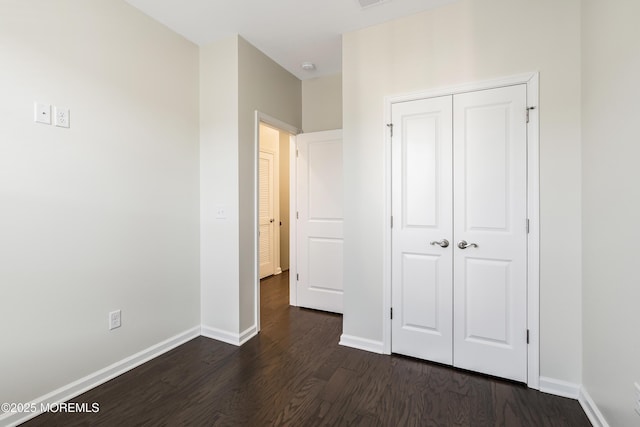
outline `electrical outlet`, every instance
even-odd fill
[[[640,383],[639,385],[636,381],[634,384],[635,392],[635,410],[638,415],[640,415]]]
[[[117,310],[109,313],[109,330],[112,330],[120,327],[121,325],[121,310]]]
[[[70,127],[69,109],[60,107],[54,107],[54,111],[55,125],[59,127],[63,127],[68,128]]]
[[[218,205],[217,207],[216,205],[216,219],[226,219],[226,207],[222,205]]]
[[[47,104],[43,104],[36,102],[34,104],[34,121],[38,123],[46,124],[51,125],[51,106]]]

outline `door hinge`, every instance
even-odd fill
[[[297,272],[296,277],[296,281],[299,281],[299,275]]]
[[[530,332],[527,328],[526,335],[526,343],[529,344],[530,340]]]
[[[393,221],[393,216],[391,216],[391,218],[390,222],[391,228],[393,228],[394,220]]]
[[[299,213],[297,210],[296,215],[296,219],[299,219]]]
[[[393,319],[393,308],[390,308],[390,318]]]
[[[299,152],[297,148],[296,149],[296,157],[299,157]]]
[[[393,125],[394,127],[393,123],[389,123],[388,125],[387,123],[387,127],[389,127],[390,131],[390,136],[393,137]]]
[[[526,221],[526,231],[528,235],[530,232],[530,221],[528,218]]]
[[[530,111],[536,108],[537,107],[533,106],[531,107],[527,107],[526,110],[526,123],[529,123],[530,119]]]

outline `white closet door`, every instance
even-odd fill
[[[392,214],[395,222],[392,231],[392,351],[399,353],[524,382],[527,378],[526,305],[527,240],[526,219],[527,182],[526,133],[526,85],[509,87],[394,104],[392,110],[394,133],[392,140]]]
[[[342,130],[335,130],[297,135],[298,156],[297,161],[297,252],[297,306],[339,313],[343,312],[343,191]]]
[[[394,223],[392,231],[393,250],[392,257],[392,304],[393,308],[392,331],[392,351],[403,354],[447,364],[452,364],[452,131],[452,96],[397,103],[392,106],[393,129],[392,166],[392,208]]]
[[[526,85],[501,88],[456,95],[453,100],[454,196],[454,366],[524,382],[527,378],[527,345],[526,341],[527,317],[527,214]]]

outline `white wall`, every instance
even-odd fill
[[[540,71],[541,247],[541,375],[580,384],[581,378],[581,247],[580,72],[580,0],[561,1],[491,0],[482,1],[464,0],[448,6],[347,34],[343,38],[343,92],[345,208],[344,334],[376,341],[382,341],[382,327],[388,316],[382,313],[382,281],[383,231],[389,221],[384,216],[383,174],[384,96],[419,91],[535,71]]]
[[[628,0],[585,0],[583,4],[583,26],[582,71],[583,107],[582,124],[583,146],[583,214],[584,340],[583,351],[584,357],[583,380],[584,386],[611,426],[640,425],[640,416],[633,411],[635,396],[633,381],[640,383],[640,341],[638,337],[640,289],[637,270],[640,236],[640,188],[638,177],[638,161],[640,154],[637,120],[640,91],[637,80],[640,75],[640,28],[637,23],[640,12],[640,2]]]
[[[198,48],[123,2],[110,0],[60,0],[54,1],[4,0],[0,7],[0,218],[0,338],[0,402],[27,402],[200,324],[198,241],[199,204],[198,185]],[[33,101],[37,101],[70,108],[71,127],[67,129],[33,123]],[[107,313],[116,309],[122,309],[122,328],[108,332]]]
[[[257,276],[256,267],[257,257],[255,235],[256,220],[255,215],[256,169],[255,158],[256,154],[255,135],[255,110],[259,111],[297,128],[301,128],[301,83],[298,79],[246,41],[240,37],[238,41],[239,89],[238,147],[239,151],[239,241],[240,247],[239,258],[240,278],[239,282],[240,290],[240,331],[244,331],[256,325],[255,312],[255,281]]]
[[[302,81],[302,128],[305,133],[337,129],[342,129],[342,73],[337,75],[325,76]]]
[[[237,334],[239,329],[239,295],[238,291],[239,271],[239,252],[238,144],[238,37],[234,36],[200,48],[200,176],[201,222],[200,250],[202,326],[232,334]],[[219,207],[223,210],[225,218],[216,218]]]

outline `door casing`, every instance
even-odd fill
[[[253,168],[255,173],[254,190],[254,221],[254,251],[253,249],[254,258],[253,262],[254,270],[253,274],[255,279],[254,286],[254,313],[256,325],[256,332],[261,331],[260,316],[260,289],[259,266],[259,228],[258,224],[259,220],[259,133],[260,123],[266,124],[274,128],[287,132],[291,135],[290,142],[290,153],[295,150],[295,136],[301,131],[294,126],[259,111],[255,109],[254,114],[254,145],[253,149],[254,157],[254,163]],[[295,258],[290,257],[290,269],[295,267]],[[290,235],[290,243],[296,237],[294,232],[292,238]],[[290,177],[291,175],[291,161],[290,163]],[[290,203],[295,203],[295,200],[290,201]]]
[[[383,328],[382,353],[391,355],[391,321],[390,316],[392,296],[392,285],[391,266],[392,259],[391,242],[391,199],[392,195],[391,180],[391,131],[387,125],[391,125],[391,108],[393,103],[412,101],[422,99],[521,84],[527,84],[527,107],[529,108],[527,132],[527,215],[529,222],[527,268],[527,326],[529,333],[529,342],[527,358],[527,384],[530,388],[539,389],[539,273],[539,128],[539,72],[533,72],[497,79],[470,83],[409,94],[384,97],[385,114],[383,126],[384,136],[384,191],[385,197],[383,239],[383,289],[382,320]]]

